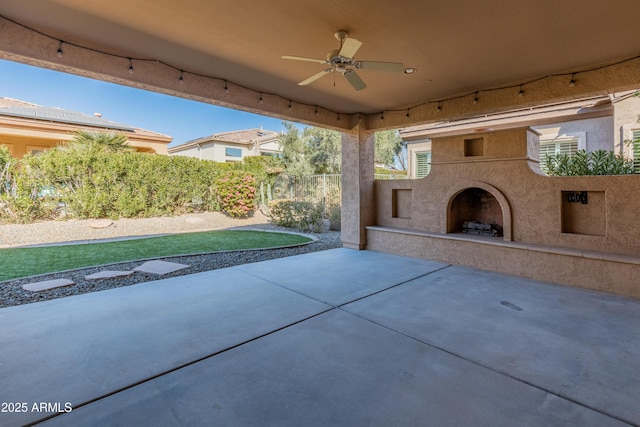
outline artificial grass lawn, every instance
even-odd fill
[[[113,242],[27,248],[0,249],[0,281],[40,274],[113,263],[143,259],[231,250],[266,248],[300,244],[312,241],[309,238],[293,234],[239,230],[179,234],[165,236]]]

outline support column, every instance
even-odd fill
[[[375,224],[374,183],[374,132],[367,131],[363,123],[359,123],[351,131],[342,133],[342,179],[341,236],[344,247],[355,249],[366,249],[366,226]]]

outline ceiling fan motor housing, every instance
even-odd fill
[[[335,67],[340,66],[353,65],[353,60],[339,55],[340,50],[331,50],[327,55],[327,63]]]

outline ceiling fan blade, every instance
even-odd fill
[[[344,75],[347,80],[352,86],[356,91],[362,90],[363,89],[367,87],[366,85],[358,75],[352,70],[345,70]]]
[[[306,85],[307,85],[311,83],[320,78],[326,74],[333,71],[333,68],[329,68],[318,73],[299,83],[297,84],[301,86]]]
[[[351,38],[345,38],[340,49],[339,56],[351,59],[355,54],[361,46],[363,44],[359,40]]]
[[[357,69],[366,70],[376,71],[395,72],[400,72],[404,71],[404,65],[401,63],[389,62],[367,61],[358,61],[354,64]]]
[[[302,57],[292,56],[282,56],[281,58],[283,59],[301,61],[312,62],[316,63],[325,64],[327,63],[327,61],[322,59],[318,59]]]

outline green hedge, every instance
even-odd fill
[[[11,158],[4,151],[0,151],[0,174],[8,161],[10,165],[0,179],[3,185],[0,191],[0,219],[12,222],[26,222],[35,220],[57,218],[63,216],[78,218],[125,217],[145,217],[181,214],[192,211],[219,211],[220,207],[214,183],[221,174],[231,169],[242,169],[245,176],[258,176],[268,180],[273,172],[264,166],[271,164],[271,160],[256,160],[235,164],[228,164],[180,156],[167,156],[109,150],[102,145],[72,143],[34,155],[28,155],[18,162]]]
[[[597,150],[592,152],[588,152],[584,150],[579,150],[572,156],[562,153],[561,154],[549,155],[545,157],[542,166],[543,170],[549,175],[554,176],[573,176],[596,175],[621,175],[634,173],[633,165],[633,161],[611,151],[603,150]]]

